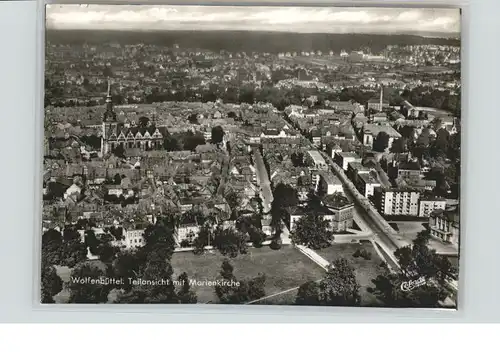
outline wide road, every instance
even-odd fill
[[[347,198],[354,203],[354,217],[358,225],[362,231],[370,231],[373,235],[375,241],[390,259],[389,265],[395,269],[399,267],[398,263],[393,253],[399,248],[393,240],[382,230],[377,222],[373,220],[372,216],[367,211],[365,207],[360,204],[362,202],[369,202],[366,198],[360,197],[359,192],[353,189],[353,186],[341,168],[336,164],[334,162],[329,155],[320,151],[324,158],[329,164],[332,171],[336,174],[343,184],[344,192]]]

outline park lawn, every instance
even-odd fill
[[[269,295],[299,286],[304,283],[311,280],[317,280],[323,277],[325,272],[322,268],[291,246],[285,245],[279,250],[275,251],[267,247],[257,248],[249,248],[248,253],[237,257],[229,259],[234,268],[234,275],[239,280],[248,280],[263,272],[266,276],[265,293]],[[191,252],[182,252],[174,253],[171,262],[176,277],[183,272],[187,273],[190,279],[207,280],[214,280],[218,278],[224,256],[216,252],[199,255],[195,255]],[[218,301],[213,286],[199,286],[193,288],[197,294],[199,303],[214,303]],[[285,294],[286,299],[278,299],[279,296],[272,300],[273,304],[292,304],[295,299],[295,294]]]
[[[346,259],[355,271],[356,278],[360,286],[361,304],[364,306],[376,306],[381,304],[372,293],[368,292],[368,288],[373,286],[372,280],[376,278],[378,275],[383,273],[383,268],[379,266],[382,261],[372,244],[369,242],[358,243],[334,244],[327,248],[315,251],[320,255],[327,260],[331,262],[337,259],[342,258]],[[361,257],[356,258],[352,256],[357,249],[362,250],[364,249],[372,254],[371,260],[367,260]]]

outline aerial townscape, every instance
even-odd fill
[[[41,303],[170,303],[457,308],[458,287],[461,105],[460,38],[410,35],[351,34],[239,31],[165,31],[57,30],[48,28],[46,32],[42,232],[41,237]]]

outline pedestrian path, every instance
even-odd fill
[[[329,261],[328,261],[311,249],[302,245],[296,245],[296,248],[313,261],[327,271],[330,265],[331,265]]]

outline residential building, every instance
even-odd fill
[[[458,246],[459,242],[459,220],[460,212],[459,206],[454,206],[447,209],[438,209],[433,211],[430,215],[429,222],[430,234],[444,242],[451,243]]]
[[[396,215],[411,216],[418,216],[419,212],[419,206],[420,192],[417,190],[409,188],[387,188],[377,187],[374,192],[375,204],[382,215],[392,216]]]
[[[323,206],[321,209],[310,210],[304,207],[292,207],[288,209],[288,227],[290,231],[295,231],[297,222],[306,215],[308,211],[312,211],[328,222],[330,230],[336,232],[342,232],[353,226],[353,211],[354,205],[344,196],[340,193],[335,193],[332,195],[327,196],[322,200]]]
[[[314,150],[308,150],[306,156],[306,160],[309,164],[309,165],[318,170],[324,170],[328,169],[328,166],[326,162],[322,156],[318,151]]]
[[[183,241],[187,241],[188,243],[192,243],[195,238],[196,238],[200,231],[200,226],[195,223],[185,223],[187,224],[182,224],[176,229],[175,234],[175,240],[178,245]]]
[[[348,165],[346,174],[349,179],[354,183],[355,183],[358,175],[361,174],[366,174],[370,172],[370,169],[364,166],[363,166],[361,162],[349,162]]]
[[[354,184],[361,194],[362,194],[366,197],[370,197],[374,195],[376,188],[381,187],[381,183],[376,175],[376,172],[371,172],[358,174],[356,181]]]
[[[122,244],[124,245],[126,249],[132,249],[144,246],[144,244],[145,244],[143,235],[144,233],[145,227],[137,226],[137,227],[128,228],[128,229],[124,228],[123,233],[124,239],[122,240]]]
[[[338,144],[334,143],[329,143],[327,146],[327,151],[330,155],[332,159],[334,158],[336,153],[338,153],[342,152],[342,149]]]
[[[336,232],[345,231],[353,226],[353,214],[354,204],[350,201],[341,193],[338,192],[331,195],[329,195],[323,198],[323,203],[326,208],[331,212],[333,216],[331,220],[331,228]]]
[[[411,162],[401,163],[398,166],[398,177],[400,177],[408,179],[419,179],[421,175],[421,170],[420,163],[417,161],[409,161]]]
[[[343,193],[343,187],[341,182],[334,174],[327,172],[319,172],[319,179],[316,185],[316,191],[321,193],[325,195],[331,195],[337,192]]]
[[[420,200],[419,213],[419,217],[429,217],[432,212],[436,210],[440,209],[444,210],[446,206],[446,201],[444,198],[426,197],[422,197]]]
[[[362,158],[357,155],[356,153],[350,152],[340,152],[335,154],[334,160],[342,169],[347,171],[348,167],[348,164],[352,162],[357,162],[361,163],[362,159]]]
[[[394,140],[402,137],[393,127],[386,125],[369,124],[365,124],[363,127],[361,132],[363,144],[372,148],[374,140],[377,138],[378,134],[382,132],[386,133],[389,137],[388,144],[387,148],[390,149],[392,146]]]

